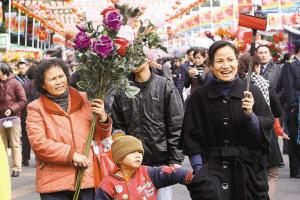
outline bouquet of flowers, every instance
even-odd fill
[[[96,26],[90,21],[83,19],[84,23],[76,27],[80,30],[74,41],[74,47],[77,51],[76,56],[79,63],[79,68],[80,80],[77,84],[80,89],[86,91],[87,95],[90,100],[97,98],[103,99],[111,90],[125,87],[125,92],[128,97],[133,97],[139,93],[139,89],[135,87],[131,86],[127,78],[132,70],[148,61],[145,53],[147,49],[159,48],[164,49],[161,44],[159,36],[155,31],[154,25],[149,21],[143,22],[139,20],[140,25],[136,32],[127,23],[132,18],[138,19],[140,13],[138,8],[130,8],[126,5],[116,5],[116,7],[108,7],[101,12],[103,19],[102,24]],[[88,155],[95,128],[96,120],[96,116],[93,114],[92,124],[89,133],[87,144],[83,155]],[[78,173],[75,187],[76,191],[73,199],[77,200],[80,190],[80,185],[84,170],[80,169]]]

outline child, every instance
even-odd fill
[[[100,184],[100,188],[97,188],[96,193],[96,200],[124,200],[128,199],[139,200],[156,200],[156,194],[158,189],[178,183],[183,184],[189,184],[192,178],[192,172],[181,168],[176,169],[168,166],[156,167],[141,166],[144,150],[141,141],[134,137],[129,135],[116,138],[111,147],[113,161],[119,167],[104,178]]]

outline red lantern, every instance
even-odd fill
[[[45,41],[47,39],[48,35],[48,34],[44,28],[40,28],[38,35],[39,35],[39,39],[42,41]]]

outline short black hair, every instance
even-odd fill
[[[206,50],[203,48],[198,48],[194,50],[193,57],[194,57],[198,54],[199,54],[203,57],[206,57]]]
[[[242,55],[239,59],[239,68],[238,72],[241,78],[244,78],[246,74],[247,72],[248,74],[248,70],[250,59],[250,54],[249,53]],[[255,66],[260,65],[261,60],[259,56],[256,53],[253,57],[253,61],[252,72],[255,68]]]
[[[4,63],[5,62],[0,62],[0,72],[1,70],[3,74],[8,76],[11,72],[11,69],[8,64]]]
[[[36,76],[36,74],[38,70],[38,66],[35,64],[34,64],[27,70],[26,75],[29,80],[34,80]]]
[[[188,55],[196,49],[194,48],[189,48],[186,53]]]
[[[226,46],[230,47],[234,52],[237,59],[238,59],[239,55],[239,52],[237,48],[231,43],[227,41],[219,40],[221,41],[217,41],[213,43],[210,47],[208,51],[209,65],[213,65],[215,54],[217,50]]]
[[[260,47],[264,47],[268,48],[269,52],[270,51],[269,46],[265,44],[261,44],[263,45],[260,45],[256,47],[256,52]]]
[[[19,68],[20,65],[23,64],[27,64],[25,62],[21,61],[19,62],[15,65]]]
[[[37,69],[36,74],[34,81],[37,91],[43,94],[47,94],[48,92],[43,88],[45,75],[46,71],[53,67],[58,67],[62,69],[65,74],[67,78],[68,83],[69,85],[69,80],[70,74],[69,76],[69,71],[64,61],[60,59],[45,59],[40,62]]]

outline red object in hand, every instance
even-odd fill
[[[242,14],[240,14],[239,17],[239,21],[238,25],[244,27],[250,28],[256,30],[260,30],[265,31],[266,29],[267,23],[267,19],[265,18],[254,16]]]
[[[114,40],[115,44],[117,44],[118,45],[117,52],[119,55],[124,56],[128,47],[129,43],[126,39],[122,38],[118,38]]]
[[[276,135],[282,137],[284,134],[284,132],[281,127],[280,123],[279,118],[275,118],[275,120],[273,126],[273,127],[275,131]]]

